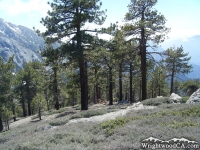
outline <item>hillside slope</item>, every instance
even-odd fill
[[[27,62],[35,60],[41,60],[41,56],[37,53],[37,50],[44,47],[44,40],[35,33],[36,32],[32,30],[23,26],[18,26],[8,22],[2,19],[0,19],[0,55],[2,58],[3,56],[6,62],[10,56],[14,55],[14,61],[17,67],[17,68],[22,67],[25,62]]]

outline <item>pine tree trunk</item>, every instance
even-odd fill
[[[59,105],[58,92],[58,87],[57,74],[57,68],[53,68],[54,74],[54,94],[55,108],[57,110],[59,110]]]
[[[175,65],[174,64],[175,58],[174,56],[173,65],[171,78],[171,82],[170,95],[173,93],[173,88],[174,84],[173,86],[174,82],[174,75]]]
[[[109,105],[113,105],[113,95],[112,90],[113,86],[112,81],[112,69],[113,68],[109,67]]]
[[[85,90],[86,94],[86,102],[85,103],[88,110],[88,102],[90,98],[90,96],[88,94],[88,79],[87,66],[87,61],[83,61],[85,62],[85,68],[84,75],[86,79],[85,82],[86,92]]]
[[[170,96],[173,92],[173,89],[174,77],[172,72],[171,81],[171,85],[170,92]]]
[[[119,101],[122,101],[122,64],[120,62],[119,67]]]
[[[96,94],[96,96],[97,102],[99,98],[100,100],[99,92],[99,88],[97,83],[96,83],[95,88]]]
[[[128,90],[127,85],[126,83],[125,92],[124,90],[125,96],[124,100],[128,100],[128,97],[127,90],[128,92],[127,88]]]
[[[143,100],[142,99],[142,81],[141,79],[140,84],[139,97],[139,101]]]
[[[22,86],[21,88],[21,92],[22,102],[23,116],[24,117],[26,117],[27,116],[26,112],[25,103],[23,91]]]
[[[31,107],[30,100],[28,100],[28,115],[31,116]]]
[[[8,131],[9,129],[10,131],[9,120],[6,120],[7,127]]]
[[[47,104],[46,102],[47,106],[47,110],[49,111],[50,110],[49,105],[48,94],[46,89],[45,91],[45,96],[46,100]]]
[[[81,93],[81,110],[88,110],[88,98],[87,91],[88,93],[87,88],[87,77],[85,73],[86,73],[85,66],[85,64],[83,58],[80,58],[79,60],[80,76]]]
[[[16,121],[16,117],[15,108],[15,104],[13,102],[12,110],[13,114],[13,118],[14,122]]]
[[[95,92],[95,103],[94,101],[95,105],[98,101],[99,97],[98,93],[99,95],[98,90],[98,85],[96,81],[94,90]],[[97,76],[97,69],[95,67],[95,79]],[[97,80],[97,79],[96,78],[96,80]]]
[[[151,95],[152,93],[152,98],[154,98],[154,90],[153,85],[154,87],[153,82],[152,80],[152,88]]]
[[[81,45],[81,36],[80,23],[77,23],[76,30],[77,30],[76,34],[77,50],[79,56],[78,57],[80,74],[80,78],[81,94],[81,110],[88,110],[88,87],[87,83],[88,85],[87,78],[87,62],[85,62],[83,53],[83,49]],[[76,14],[77,16],[80,15],[79,12],[79,7],[76,7]]]
[[[28,116],[31,116],[31,106],[30,102],[31,104],[30,92],[29,85],[25,84],[27,85],[26,88],[27,86],[26,90],[27,94],[26,96],[28,107]],[[30,77],[30,72],[29,75]]]
[[[97,102],[97,98],[96,89],[96,85],[94,85],[93,100],[93,103],[96,104]]]
[[[102,88],[98,87],[98,97],[100,100],[101,96],[101,89]]]
[[[142,80],[142,100],[145,100],[146,98],[147,91],[146,90],[146,47],[145,36],[144,25],[141,29],[141,39],[140,44],[141,60],[141,64]],[[142,14],[142,18],[141,20],[143,23],[144,19],[144,12]]]
[[[0,132],[3,131],[3,124],[1,116],[0,117]]]
[[[39,113],[38,111],[39,119],[40,120],[42,120],[41,115],[41,107],[39,107]]]
[[[132,90],[133,92],[132,85],[132,63],[130,63],[130,92],[129,90],[130,94],[130,103],[133,103],[133,97]]]
[[[158,96],[161,96],[161,86],[160,83],[161,85],[160,74],[160,70],[159,72],[159,81],[158,92]]]

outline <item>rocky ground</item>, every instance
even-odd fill
[[[134,105],[130,105],[126,103],[123,105],[124,104],[120,104],[119,108],[120,108],[118,111],[107,113],[103,115],[94,116],[89,118],[82,118],[74,119],[70,120],[67,124],[69,124],[81,122],[102,122],[108,120],[112,120],[120,116],[122,116],[126,115],[129,111],[134,110],[148,109],[152,109],[156,107],[154,106],[145,106],[141,103],[139,102],[137,103],[132,104]],[[14,128],[23,124],[25,124],[29,122],[34,121],[32,118],[34,116],[30,116],[23,119],[21,119],[15,122],[13,122],[10,124],[10,128]],[[108,108],[108,105],[101,104],[91,105],[90,109],[99,109]],[[54,115],[50,115],[42,116],[42,120],[47,121],[45,120],[50,120],[56,117],[57,114],[52,114]]]

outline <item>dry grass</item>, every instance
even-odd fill
[[[159,105],[156,109],[131,111],[126,115],[115,120],[98,123],[90,122],[78,122],[80,123],[66,125],[67,121],[73,118],[84,117],[88,117],[105,113],[107,113],[111,110],[116,110],[118,106],[112,106],[113,109],[108,109],[111,107],[106,107],[99,109],[95,108],[87,112],[74,109],[67,109],[59,113],[56,118],[49,120],[44,120],[37,122],[30,122],[5,132],[0,133],[0,149],[3,150],[42,150],[81,150],[85,149],[90,150],[117,150],[140,149],[141,141],[151,136],[163,140],[168,140],[174,138],[185,138],[196,141],[200,144],[200,124],[199,126],[200,118],[200,105],[172,104],[165,104],[163,105]],[[53,126],[52,122],[57,123],[57,125]]]

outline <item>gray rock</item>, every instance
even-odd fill
[[[195,103],[200,103],[200,89],[197,90],[197,91],[192,94],[186,103],[186,104]]]
[[[169,98],[172,102],[173,103],[180,103],[180,102],[182,98],[183,97],[181,97],[177,94],[173,93],[169,96],[171,97]]]

